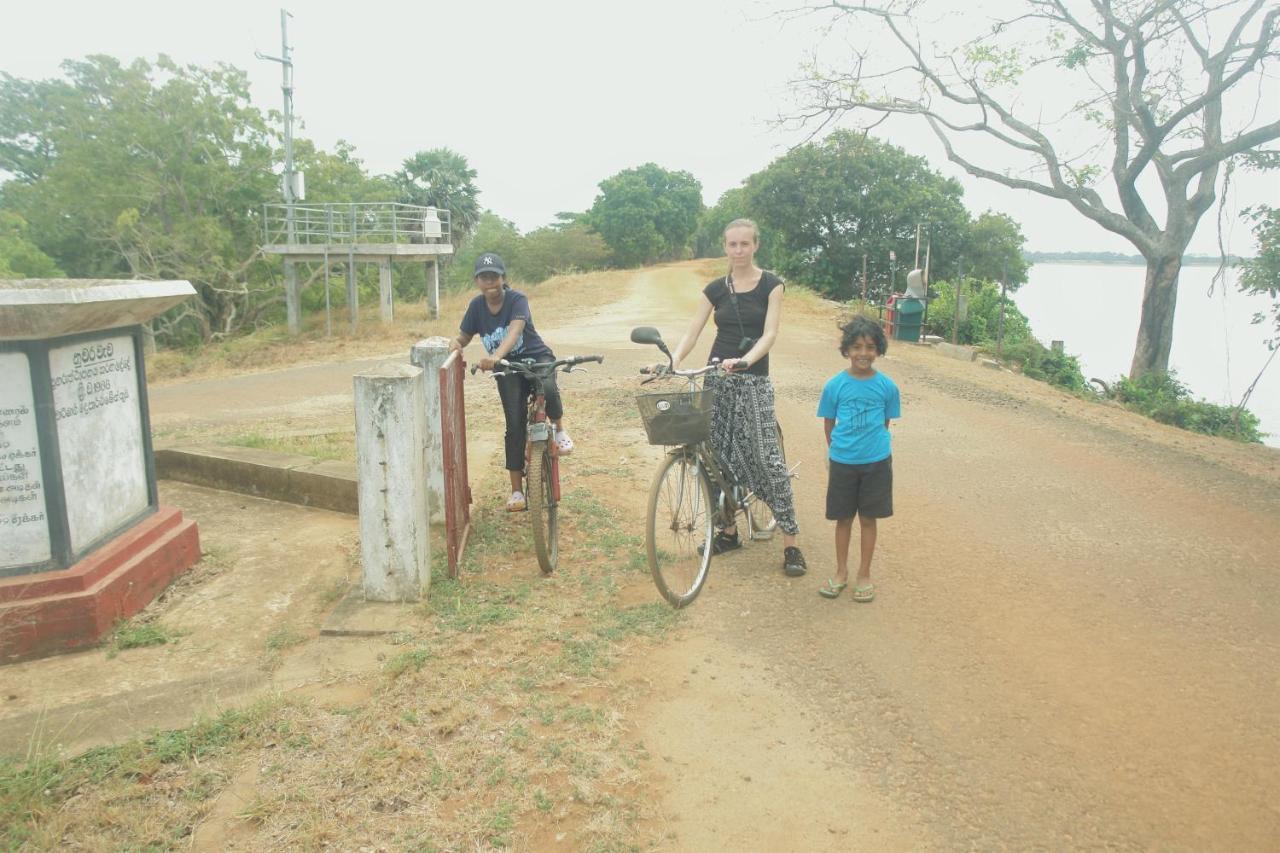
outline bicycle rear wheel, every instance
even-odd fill
[[[558,535],[557,507],[554,497],[552,459],[549,441],[531,442],[527,463],[528,471],[527,496],[529,516],[533,526],[533,539],[539,566],[544,574],[551,574],[555,569],[558,556]]]
[[[753,495],[746,508],[746,512],[751,538],[755,540],[770,540],[777,526],[777,521],[767,503],[757,495]],[[778,448],[781,455],[784,468],[786,467],[786,460],[782,429],[779,423],[775,422]]]
[[[676,450],[667,455],[656,474],[649,493],[646,536],[647,555],[651,573],[659,592],[674,608],[684,607],[696,598],[705,582],[711,561],[714,511],[709,483],[696,457],[683,450]]]

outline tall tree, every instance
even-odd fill
[[[590,224],[603,238],[610,248],[618,265],[631,266],[681,257],[688,248],[703,207],[700,184],[689,172],[665,170],[652,162],[619,172],[599,183],[600,190],[589,213]]]
[[[404,161],[402,169],[396,173],[395,179],[401,190],[401,202],[448,209],[450,216],[451,242],[456,250],[472,233],[480,222],[481,212],[477,199],[478,190],[475,184],[476,171],[470,167],[464,155],[447,148],[439,148],[419,152]]]
[[[991,211],[982,214],[971,224],[963,250],[964,272],[965,276],[986,281],[1007,283],[1009,291],[1014,291],[1027,282],[1030,265],[1023,257],[1025,238],[1018,223],[1005,214]]]
[[[44,253],[32,242],[28,239],[26,222],[19,216],[9,211],[0,210],[0,279],[43,278],[52,278],[61,277],[62,273],[55,261]]]
[[[262,115],[250,102],[247,75],[235,68],[179,66],[162,55],[154,64],[140,60],[126,66],[107,56],[63,63],[65,80],[27,81],[5,76],[0,81],[0,166],[15,176],[3,187],[3,206],[26,220],[29,238],[71,275],[85,277],[187,278],[200,296],[180,309],[184,320],[204,341],[255,322],[272,304],[263,294],[271,285],[257,257],[258,229],[255,212],[274,193],[271,138]]]
[[[860,5],[832,1],[817,8],[859,29],[869,48],[841,71],[816,71],[802,86],[806,118],[829,122],[848,114],[902,114],[920,117],[942,145],[949,159],[974,176],[1062,201],[1083,216],[1134,244],[1147,263],[1140,322],[1130,376],[1168,369],[1181,259],[1202,216],[1211,207],[1222,162],[1280,136],[1280,122],[1272,109],[1243,109],[1236,118],[1224,108],[1224,96],[1255,92],[1266,61],[1276,57],[1278,7],[1261,0],[1024,0],[1021,11],[991,23],[981,34],[956,36],[960,43],[926,45],[918,26],[936,5],[926,0],[884,0]],[[1028,91],[1045,92],[1054,87],[1088,94],[1061,112],[1092,122],[1092,135],[1025,97]],[[1094,184],[1102,175],[1110,175],[1112,202]],[[949,34],[962,31],[968,22],[955,18],[944,29]],[[973,153],[966,141],[985,140],[987,153]]]
[[[746,207],[760,224],[772,262],[783,274],[801,279],[830,294],[849,299],[856,281],[860,282],[864,253],[874,290],[883,293],[889,286],[891,267],[896,267],[896,290],[904,287],[903,277],[913,264],[917,227],[929,222],[934,261],[955,263],[966,240],[970,220],[961,200],[961,185],[932,171],[925,160],[865,134],[839,130],[819,142],[798,146],[746,180]]]

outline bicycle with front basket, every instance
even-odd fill
[[[716,527],[730,527],[742,513],[751,539],[770,539],[778,524],[767,504],[735,479],[732,471],[719,458],[709,443],[713,391],[700,386],[707,375],[724,371],[717,361],[700,368],[681,370],[672,366],[661,368],[642,384],[669,378],[683,379],[683,389],[636,396],[650,444],[672,447],[661,462],[650,489],[647,508],[646,545],[649,568],[659,592],[675,608],[685,607],[697,597],[706,581],[713,552],[712,543]],[[656,328],[640,327],[631,331],[632,342],[655,345],[671,360],[670,353]],[[782,429],[777,425],[778,445],[782,449]]]
[[[602,363],[603,355],[569,357],[550,362],[538,362],[531,359],[511,361],[500,359],[491,374],[495,379],[502,376],[521,376],[528,379],[532,390],[528,400],[527,431],[524,477],[527,508],[532,523],[535,552],[542,572],[549,575],[555,570],[558,558],[558,505],[560,501],[559,452],[554,441],[552,425],[546,415],[545,382],[555,371],[572,372],[576,366],[589,362]],[[479,365],[473,365],[470,372],[474,375]]]

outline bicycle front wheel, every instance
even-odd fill
[[[652,576],[659,591],[673,607],[680,608],[692,602],[699,593],[707,577],[712,554],[714,508],[708,481],[696,457],[677,449],[665,458],[656,475],[649,494],[646,538],[648,562]]]
[[[777,521],[767,503],[758,495],[753,495],[746,507],[746,512],[751,538],[755,540],[770,540],[777,526]],[[786,468],[786,460],[782,429],[779,423],[775,421],[777,443],[783,467]]]
[[[527,497],[529,514],[533,527],[533,538],[537,559],[542,572],[549,575],[555,570],[558,556],[558,535],[557,506],[554,496],[553,462],[549,441],[531,442],[528,463]]]

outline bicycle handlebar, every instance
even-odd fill
[[[603,363],[603,355],[590,355],[588,356],[575,356],[550,362],[538,362],[528,363],[521,361],[509,361],[505,359],[498,360],[497,366],[502,370],[494,369],[491,373],[496,377],[512,372],[532,377],[541,374],[548,374],[559,368],[565,368],[565,372],[570,372],[575,366],[586,363]],[[479,364],[471,366],[471,372],[473,376],[479,368]]]
[[[715,371],[725,371],[719,359],[713,359],[711,363],[699,368],[679,369],[659,365],[657,370],[651,370],[648,366],[640,368],[639,373],[646,375],[652,375],[654,379],[666,376],[694,377]]]

